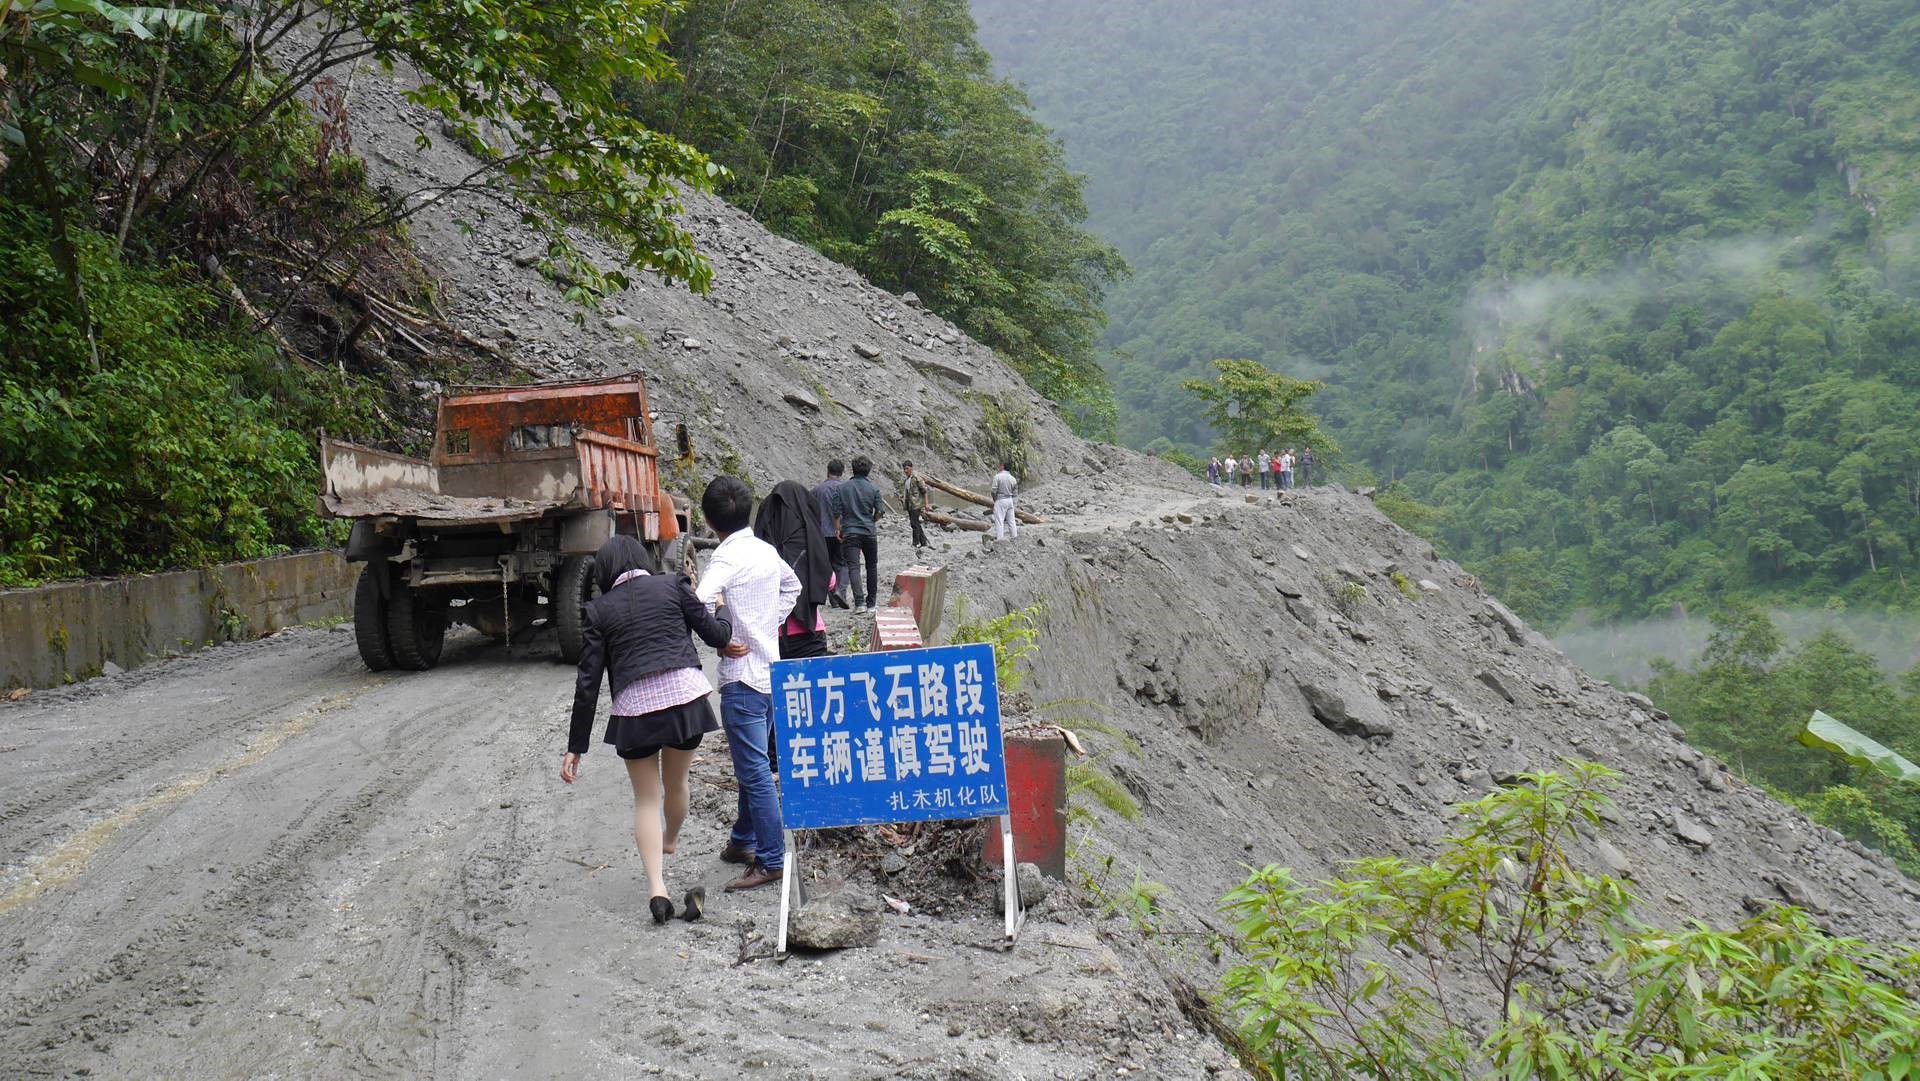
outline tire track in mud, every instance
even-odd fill
[[[288,710],[313,696],[350,690],[365,676],[346,666],[352,654],[351,643],[291,641],[262,643],[280,646],[297,643],[309,652],[298,661],[314,664],[318,670],[267,686],[249,685],[247,695],[203,688],[200,693],[221,695],[202,709],[162,724],[134,727],[119,738],[89,744],[77,771],[41,785],[39,773],[10,782],[7,801],[0,802],[0,836],[20,822],[43,822],[51,808],[78,806],[139,774],[145,768],[208,741],[220,739],[252,718]],[[228,671],[261,662],[262,647],[243,647],[247,656],[218,656],[216,665],[195,657],[172,672],[162,667],[126,687],[140,700],[165,696],[170,682],[191,685],[218,678]],[[42,709],[87,708],[89,702],[119,690],[72,691],[53,702],[33,701],[31,705]],[[37,836],[6,842],[27,845],[43,838]]]
[[[318,784],[288,823],[277,824],[256,856],[228,870],[227,883],[208,893],[177,898],[182,878],[159,875],[136,885],[124,907],[177,909],[106,955],[50,985],[13,991],[0,998],[0,1058],[25,1076],[52,1076],[103,1053],[138,1024],[150,1036],[170,1019],[196,1028],[221,996],[241,1005],[259,1001],[261,981],[229,986],[229,970],[248,961],[257,944],[299,940],[330,883],[324,876],[328,863],[348,853],[445,765],[448,757],[434,743],[468,718],[473,698],[509,699],[520,665],[475,680],[461,696],[420,699],[436,690],[419,679],[386,680],[354,695],[351,711],[333,716],[377,726],[390,750],[349,766],[348,784]],[[375,1033],[354,1042],[363,1068],[379,1075],[419,1068],[405,1048],[433,1037],[433,1019],[450,1017],[459,1007],[469,955],[488,944],[448,922],[445,912],[466,912],[465,898],[417,897],[399,913],[408,945],[377,966],[376,979],[412,980],[418,1007],[395,1012],[401,1033]],[[150,821],[149,830],[193,808],[192,830],[200,833],[204,800],[185,800],[204,782],[142,811],[169,810]],[[45,905],[24,909],[28,925],[13,946],[21,951],[63,921],[63,913]],[[246,1033],[230,1048],[208,1048],[196,1031],[192,1057],[205,1063],[211,1050],[245,1058]],[[233,1069],[234,1076],[250,1075],[271,1062]],[[115,854],[142,859],[124,849],[139,846],[130,839]],[[289,731],[272,746],[282,748],[299,731]],[[311,739],[302,742],[303,754],[316,753]],[[463,884],[461,894],[479,892]]]
[[[255,764],[310,727],[317,717],[350,704],[355,698],[381,685],[376,682],[356,691],[328,697],[292,718],[253,737],[238,756],[181,777],[157,792],[101,818],[31,861],[24,881],[0,897],[0,916],[85,875],[94,855],[118,833],[150,813],[187,798],[209,783]]]

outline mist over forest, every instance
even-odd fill
[[[1217,445],[1180,382],[1207,375],[1214,358],[1244,357],[1327,384],[1311,403],[1339,445],[1343,477],[1389,483],[1384,509],[1439,542],[1522,614],[1548,625],[1634,620],[1746,600],[1776,606],[1910,612],[1920,583],[1920,4],[1871,0],[1832,3],[1525,0],[1226,0],[1200,5],[1157,0],[973,0],[980,41],[1064,142],[1068,167],[1084,173],[1090,229],[1118,246],[1133,271],[1108,293],[1105,339],[1123,443],[1168,452],[1258,451]]]

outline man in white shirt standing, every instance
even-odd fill
[[[1018,522],[1015,510],[1015,498],[1017,491],[1017,481],[1011,472],[1011,463],[1002,462],[1000,471],[993,477],[991,489],[996,540],[1003,540],[1011,536],[1017,538]]]
[[[737,817],[721,859],[748,866],[743,876],[725,885],[727,891],[751,889],[781,881],[784,871],[783,824],[768,751],[771,719],[771,661],[778,656],[778,631],[802,590],[799,579],[777,550],[750,532],[752,493],[743,481],[723,474],[709,483],[702,497],[702,514],[721,539],[695,591],[710,610],[724,604],[734,634],[719,663],[721,715],[739,790]]]

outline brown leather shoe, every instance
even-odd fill
[[[756,862],[742,877],[727,884],[724,889],[729,892],[749,890],[780,882],[784,874],[783,869],[770,869]]]
[[[743,865],[751,867],[756,863],[756,858],[751,851],[736,847],[728,846],[720,853],[720,859],[725,862]]]

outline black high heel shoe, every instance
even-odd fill
[[[673,918],[674,908],[670,899],[665,896],[655,896],[650,899],[650,908],[653,921],[657,924],[662,924]]]
[[[687,892],[684,900],[682,918],[688,922],[698,921],[703,917],[705,894],[703,887],[696,887]]]

